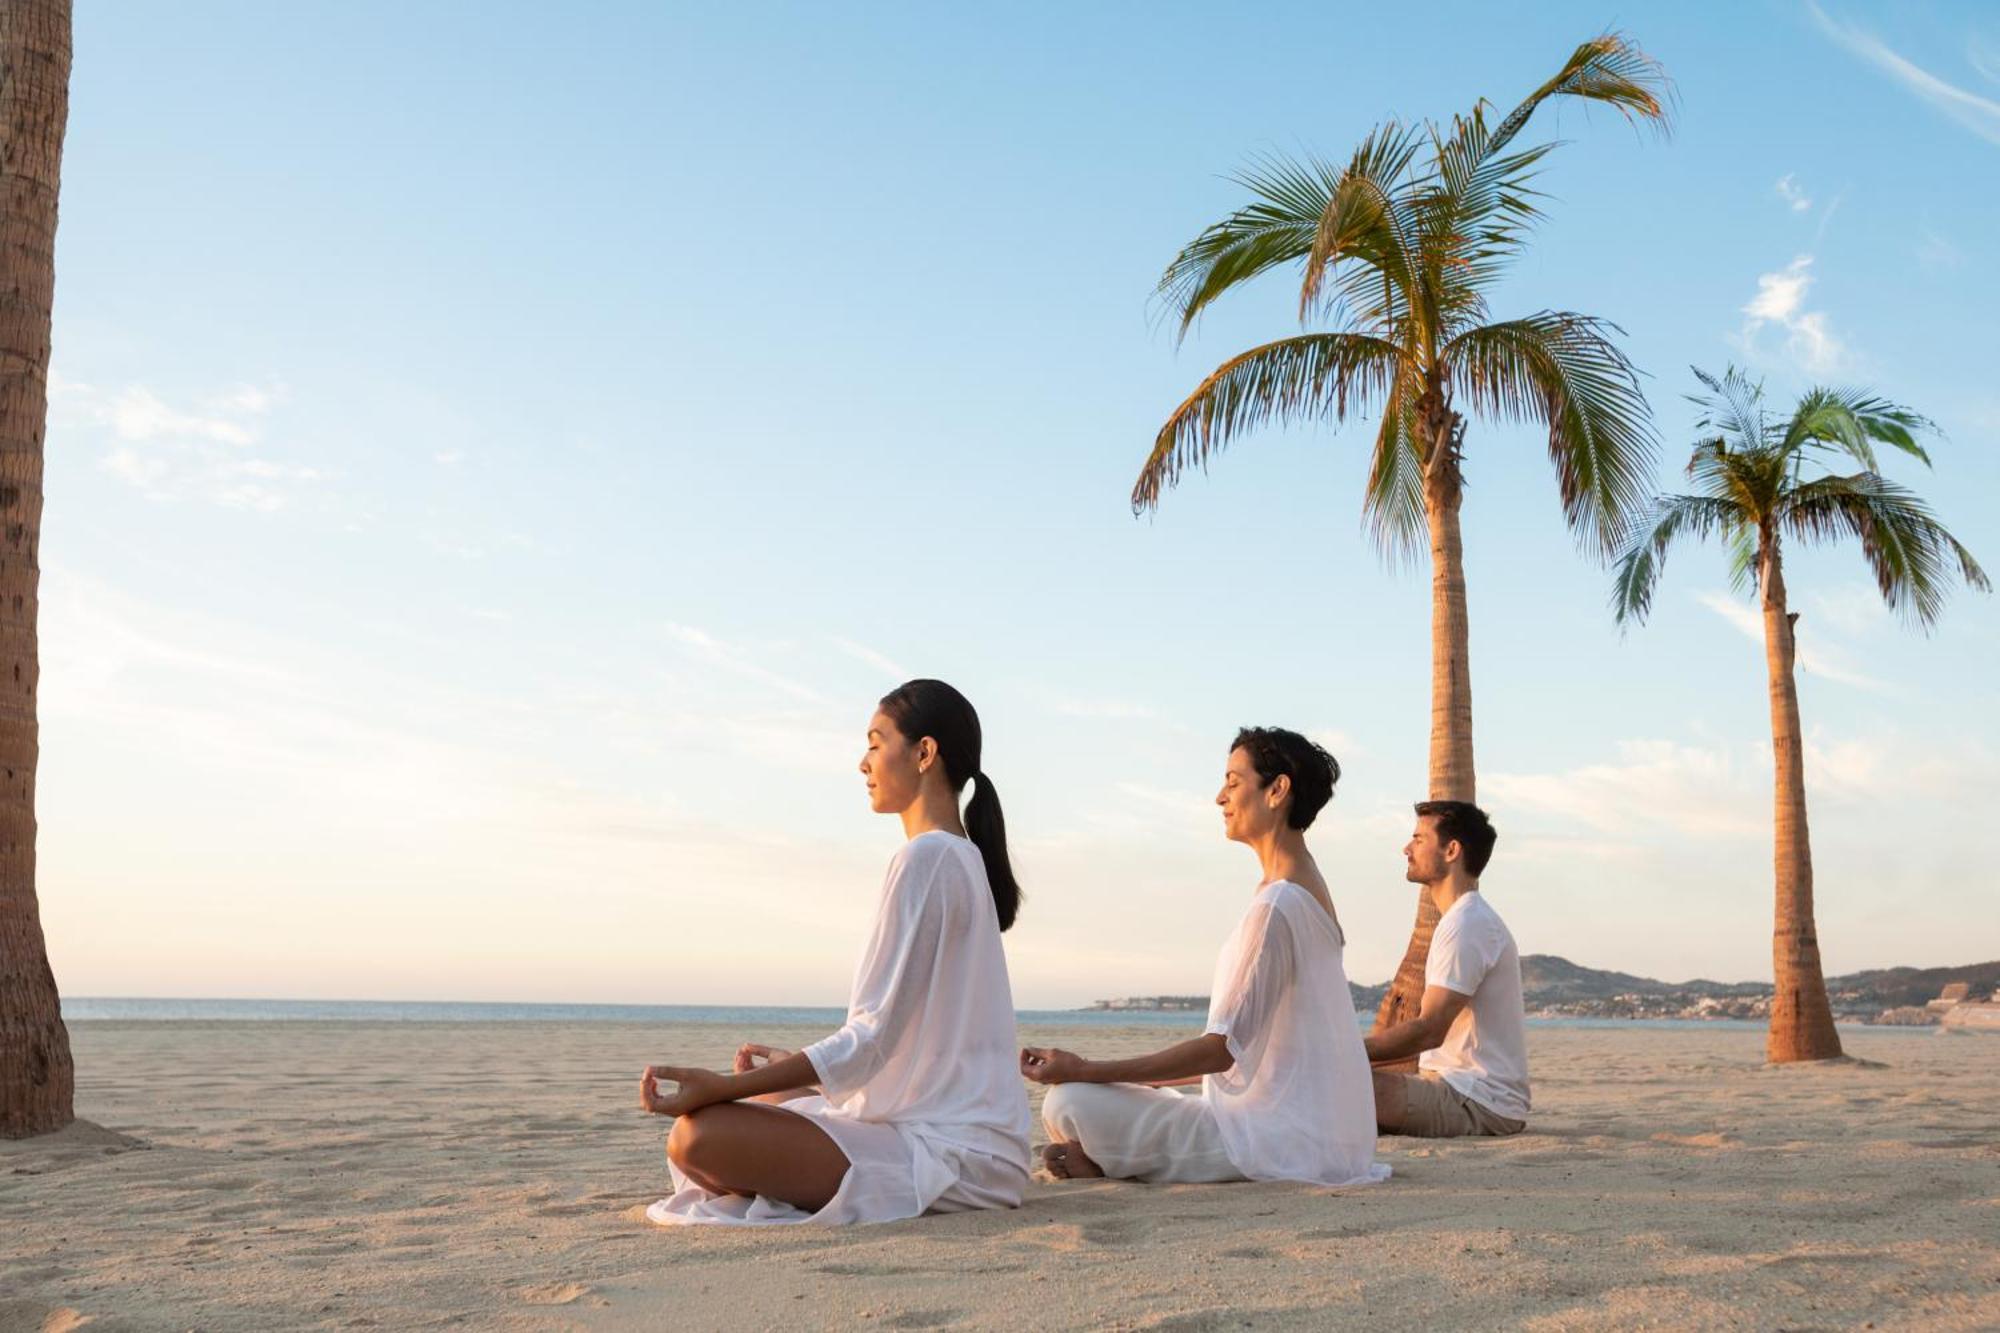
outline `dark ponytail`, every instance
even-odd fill
[[[1006,846],[1004,818],[995,786],[981,769],[982,732],[973,706],[953,687],[938,680],[922,679],[908,681],[882,698],[878,707],[893,721],[905,739],[913,745],[928,735],[937,744],[948,784],[956,794],[971,780],[977,786],[963,813],[967,835],[981,853],[1002,932],[1014,924],[1022,895],[1012,870]]]

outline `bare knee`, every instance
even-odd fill
[[[702,1160],[712,1145],[712,1131],[702,1126],[702,1112],[693,1112],[676,1118],[668,1136],[666,1149],[669,1160],[676,1166],[691,1174],[699,1174]]]

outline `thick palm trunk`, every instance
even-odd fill
[[[1760,585],[1766,642],[1775,780],[1774,819],[1775,922],[1774,929],[1774,996],[1767,1045],[1767,1058],[1774,1063],[1833,1058],[1842,1054],[1826,991],[1814,920],[1812,867],[1805,792],[1802,738],[1795,675],[1795,617],[1789,614],[1776,534],[1765,533],[1760,562]]]
[[[38,556],[59,172],[66,123],[71,44],[70,0],[0,0],[0,283],[0,1137],[22,1137],[58,1128],[72,1120],[74,1070],[38,915],[35,882],[38,645],[37,640]]]
[[[1430,538],[1432,581],[1432,697],[1429,757],[1429,799],[1475,801],[1469,649],[1469,626],[1460,525],[1462,491],[1458,456],[1463,423],[1448,407],[1434,408],[1424,413],[1432,444],[1425,485],[1426,512]],[[1376,1031],[1416,1017],[1420,1010],[1428,950],[1439,915],[1429,893],[1420,890],[1411,940],[1376,1017]],[[1414,1067],[1414,1060],[1386,1067]]]

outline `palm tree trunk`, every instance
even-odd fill
[[[39,920],[35,884],[35,781],[38,753],[38,557],[60,159],[66,127],[71,46],[71,0],[5,0],[0,9],[0,221],[0,903],[0,1137],[23,1137],[60,1128],[73,1118],[73,1065]]]
[[[1476,800],[1469,663],[1469,626],[1460,524],[1462,490],[1459,460],[1464,421],[1435,395],[1424,405],[1423,420],[1431,444],[1425,482],[1426,513],[1430,536],[1433,608],[1432,629],[1432,718],[1429,753],[1429,799]],[[1416,1017],[1420,1011],[1428,949],[1440,915],[1428,892],[1419,890],[1416,922],[1404,957],[1377,1014],[1376,1031]],[[1382,1068],[1415,1068],[1414,1059]]]
[[[1774,821],[1775,920],[1774,933],[1774,995],[1767,1045],[1767,1058],[1774,1063],[1833,1058],[1842,1053],[1825,987],[1813,913],[1813,878],[1804,782],[1802,737],[1795,674],[1795,616],[1788,613],[1777,534],[1766,530],[1760,545],[1760,585],[1766,642],[1775,778]]]

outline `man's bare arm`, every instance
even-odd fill
[[[1441,1045],[1453,1022],[1471,998],[1447,987],[1427,986],[1423,994],[1418,1016],[1366,1037],[1364,1045],[1371,1063],[1386,1063],[1405,1059]]]

